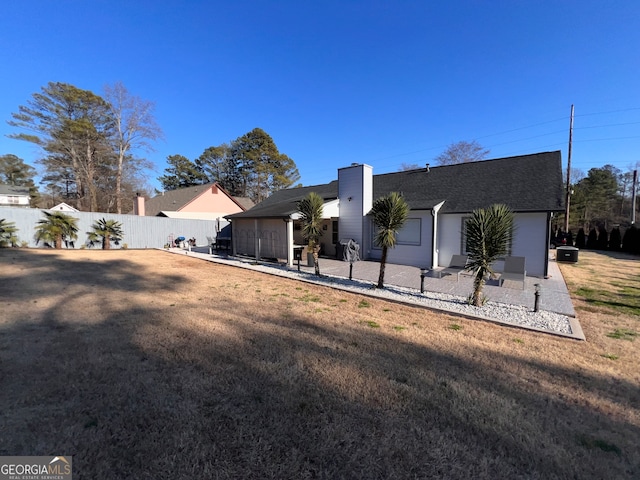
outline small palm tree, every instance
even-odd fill
[[[77,238],[77,219],[69,216],[61,212],[51,212],[43,211],[45,218],[37,222],[35,239],[37,244],[41,241],[48,243],[52,243],[56,249],[62,249],[62,241],[75,241]]]
[[[15,234],[18,230],[15,226],[15,222],[8,222],[4,219],[0,219],[0,247],[15,246],[17,245],[18,239]]]
[[[320,245],[319,240],[322,235],[323,198],[314,192],[310,192],[308,196],[299,201],[297,207],[301,215],[302,231],[304,237],[308,243],[308,251],[313,254],[315,274],[319,276],[320,274],[318,253],[319,255]]]
[[[374,241],[376,245],[382,248],[382,254],[380,264],[380,272],[377,287],[384,288],[384,278],[388,248],[393,248],[396,244],[396,237],[397,233],[403,226],[406,221],[409,214],[409,206],[398,192],[393,192],[388,195],[377,199],[373,204],[371,212],[373,216],[373,222],[378,229]]]
[[[113,241],[117,246],[123,237],[122,223],[114,220],[107,220],[103,218],[94,223],[91,227],[93,231],[87,232],[88,240],[92,247],[96,242],[101,242],[102,248],[103,250],[111,248],[111,241]]]
[[[508,249],[513,237],[514,221],[514,216],[512,212],[506,205],[495,204],[485,209],[478,209],[473,212],[471,217],[466,222],[467,251],[469,255],[469,260],[466,269],[474,272],[474,290],[471,297],[471,303],[476,306],[483,306],[482,292],[486,279],[495,275],[491,265],[500,257],[506,256]]]

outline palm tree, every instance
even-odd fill
[[[398,192],[392,192],[386,196],[378,198],[373,204],[371,212],[373,216],[373,222],[378,229],[374,241],[377,246],[382,247],[382,254],[380,264],[380,270],[377,288],[384,288],[384,278],[388,248],[395,247],[397,233],[403,226],[406,221],[409,214],[409,206]]]
[[[323,198],[314,192],[310,192],[308,196],[299,201],[297,207],[301,215],[302,231],[304,237],[308,243],[308,251],[313,254],[315,274],[320,276],[319,261],[318,255],[320,248],[319,240],[322,234]]]
[[[94,243],[101,242],[102,248],[103,250],[111,248],[111,241],[113,241],[117,246],[122,239],[123,233],[121,222],[113,220],[107,220],[103,218],[94,223],[91,227],[93,231],[87,232],[89,242],[92,247]]]
[[[73,241],[77,239],[77,219],[69,216],[61,212],[51,212],[43,211],[45,218],[37,222],[35,239],[37,244],[41,241],[48,243],[53,243],[56,249],[62,249],[62,241]]]
[[[467,251],[469,255],[469,260],[466,269],[474,272],[474,290],[471,297],[471,303],[475,306],[482,306],[483,302],[482,291],[487,278],[495,275],[491,265],[500,257],[506,256],[508,249],[513,237],[514,223],[514,216],[512,212],[506,205],[495,204],[485,209],[478,209],[473,212],[471,217],[466,222],[466,233]]]
[[[15,234],[18,230],[15,226],[15,222],[8,222],[4,219],[0,219],[0,247],[15,246],[17,245],[18,239]]]

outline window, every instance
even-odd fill
[[[396,238],[397,245],[414,245],[418,246],[421,245],[421,219],[417,218],[418,219],[407,219],[402,229],[398,231]],[[376,248],[380,248],[375,243],[375,239],[377,232],[377,228],[371,219],[371,225],[372,245]]]
[[[402,245],[421,245],[421,219],[407,219],[402,229],[398,231],[397,236],[397,244]]]
[[[11,196],[11,195],[7,197],[9,205],[10,204],[20,204],[20,197],[16,196]]]
[[[332,220],[332,244],[334,245],[338,244],[339,239],[338,235],[339,235],[338,227],[339,223],[338,220]]]
[[[461,222],[462,222],[461,229],[462,234],[461,235],[461,244],[460,248],[461,254],[469,254],[468,249],[466,229],[466,222],[472,217],[462,217]],[[506,256],[511,256],[512,252],[513,234],[513,229],[512,231],[511,240],[507,248],[507,252]]]

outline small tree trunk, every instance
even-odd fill
[[[319,253],[320,247],[314,247],[313,250],[313,257],[314,261],[315,275],[320,276],[319,259]]]
[[[103,250],[110,249],[110,237],[107,235],[103,236],[102,247]]]
[[[63,236],[59,235],[55,237],[54,244],[54,248],[57,249],[61,249],[62,247],[62,237]]]
[[[380,289],[384,288],[384,280],[386,264],[387,255],[388,247],[383,245],[382,250],[382,255],[380,263],[380,268],[378,281],[377,288],[381,288]]]
[[[481,269],[479,269],[474,279],[474,291],[472,297],[472,303],[474,306],[481,307],[483,304],[482,297],[482,293],[485,282],[484,278],[486,273]]]

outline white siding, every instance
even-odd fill
[[[427,267],[431,266],[432,218],[431,211],[416,212],[418,211],[412,211],[409,216],[410,219],[420,219],[420,245],[407,245],[397,244],[396,247],[388,250],[387,262],[402,265],[410,265],[420,267]],[[373,244],[373,239],[375,235],[375,229],[371,217],[366,217],[371,226],[368,230],[370,233],[370,242],[371,247],[367,248],[368,258],[379,260],[382,253],[381,249]]]
[[[439,266],[448,266],[453,255],[461,254],[461,237],[462,233],[461,228],[463,215],[457,214],[438,214],[438,262]]]
[[[544,275],[545,260],[548,253],[547,224],[547,213],[528,213],[526,214],[516,214],[515,219],[515,229],[512,256],[526,256],[526,268],[528,276],[540,276]]]
[[[4,194],[0,194],[0,206],[29,206],[29,202],[30,198],[29,196],[20,195]]]
[[[546,236],[547,213],[515,213],[515,228],[511,256],[525,256],[527,275],[532,276],[543,276],[545,271],[546,251],[548,247]],[[438,240],[439,250],[439,266],[448,266],[453,254],[462,254],[462,219],[470,216],[470,214],[445,214],[439,216]],[[502,270],[503,262],[499,261],[494,265],[497,271]]]
[[[339,226],[340,238],[348,238],[356,240],[359,244],[363,245],[364,233],[364,224],[365,216],[371,209],[373,198],[373,184],[372,167],[365,165],[357,165],[344,168],[338,170],[339,192]]]

